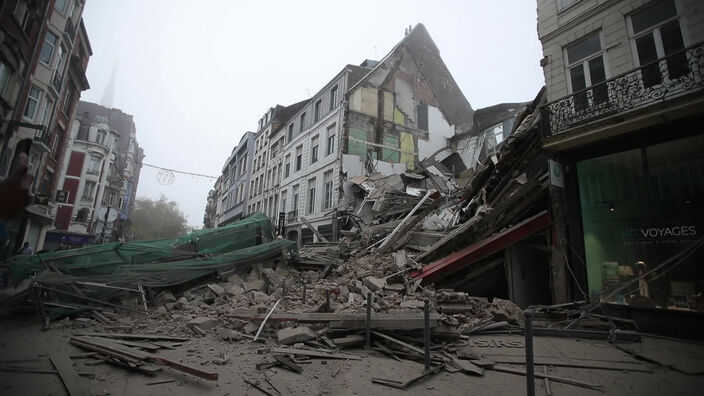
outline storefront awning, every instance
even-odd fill
[[[413,278],[422,279],[424,283],[429,283],[450,275],[463,268],[477,261],[487,257],[549,226],[551,222],[550,216],[547,211],[543,211],[506,230],[475,243],[466,248],[456,252],[423,267],[421,270],[411,274]]]

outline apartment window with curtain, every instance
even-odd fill
[[[686,54],[681,51],[685,48],[684,41],[676,6],[675,0],[666,0],[652,3],[630,15],[629,21],[638,62],[641,67],[643,85],[647,88],[660,84],[666,79],[673,80],[688,74],[689,68]],[[664,62],[654,62],[665,57],[669,58]]]
[[[291,163],[291,155],[289,154],[288,153],[285,157],[285,167],[284,178],[285,178],[289,177],[290,173]]]
[[[572,93],[578,93],[574,98],[574,107],[575,111],[581,111],[590,106],[606,102],[608,98],[607,87],[603,83],[606,79],[605,67],[600,36],[599,32],[595,32],[583,38],[577,42],[567,47],[565,51],[570,85]],[[590,90],[584,91],[587,87],[597,86]]]
[[[81,197],[81,200],[86,201],[90,201],[93,199],[93,195],[95,190],[96,183],[92,181],[86,181],[84,187]]]

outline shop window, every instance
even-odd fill
[[[676,257],[699,239],[704,228],[704,152],[699,148],[704,147],[704,135],[701,135],[612,154],[579,162],[577,168],[589,293],[595,298],[606,302],[627,304],[632,302],[665,308],[702,309],[693,296],[704,291],[704,249]]]

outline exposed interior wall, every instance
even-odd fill
[[[346,139],[343,153],[347,156],[356,156],[363,166],[347,157],[343,162],[343,171],[350,177],[359,174],[375,162],[379,162],[380,172],[396,172],[413,169],[418,162],[436,153],[448,145],[447,138],[454,136],[456,128],[447,119],[437,100],[437,96],[428,84],[415,59],[406,46],[401,45],[391,54],[358,85],[348,92],[348,110],[346,122]]]

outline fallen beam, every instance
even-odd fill
[[[456,272],[477,261],[487,257],[549,226],[550,222],[550,215],[546,210],[504,231],[473,244],[466,248],[445,257],[425,266],[419,271],[411,273],[411,277],[423,280],[423,283],[429,283],[448,276]]]
[[[348,360],[361,360],[361,357],[355,355],[343,353],[332,353],[313,350],[302,349],[288,348],[273,348],[270,350],[274,353],[287,354],[300,355],[319,358],[333,359]]]

